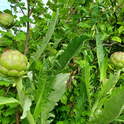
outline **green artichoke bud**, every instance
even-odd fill
[[[120,69],[124,68],[124,52],[116,52],[112,54],[110,58],[110,64],[113,68],[117,70]]]
[[[8,77],[17,78],[22,77],[26,70],[27,70],[28,62],[27,57],[18,51],[16,50],[9,50],[7,51],[6,51],[1,55],[0,60],[0,75],[4,77]]]
[[[6,13],[2,13],[1,15],[0,13],[0,26],[6,28],[7,29],[11,28],[14,24],[14,19],[10,14]]]

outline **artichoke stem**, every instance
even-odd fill
[[[120,73],[121,73],[121,69],[117,70],[115,73],[116,77],[116,81],[120,80],[119,79]]]
[[[23,92],[22,91],[23,86],[22,83],[22,79],[21,78],[16,81],[17,82],[16,87],[18,93],[19,99],[19,100],[22,107],[24,96],[25,96]]]
[[[24,100],[26,96],[25,95],[22,91],[23,86],[22,82],[22,78],[20,78],[16,80],[16,87],[18,94],[21,107],[23,108],[23,100]],[[30,111],[27,111],[27,116],[26,117],[29,123],[30,124],[36,124],[32,115]]]

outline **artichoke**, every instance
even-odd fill
[[[16,50],[7,50],[9,51],[5,51],[0,57],[0,75],[4,77],[8,77],[17,78],[22,77],[26,70],[27,70],[28,62],[27,57],[18,51]]]
[[[10,14],[6,13],[2,13],[1,15],[0,13],[0,26],[6,28],[7,29],[11,28],[14,24],[14,19]]]
[[[120,69],[124,68],[124,52],[116,52],[112,54],[110,58],[110,64],[113,68],[117,70]]]

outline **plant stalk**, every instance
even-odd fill
[[[27,51],[28,42],[29,36],[29,27],[30,29],[29,21],[27,21],[27,30],[26,37],[25,46],[24,55],[26,55]],[[30,16],[29,14],[29,10],[30,6],[29,8],[30,4],[30,0],[29,1],[27,0],[27,8],[28,18],[28,20]]]
[[[23,86],[22,82],[22,78],[18,79],[16,81],[16,87],[18,94],[21,107],[23,108],[23,106],[24,100],[26,96],[22,91]],[[30,111],[27,111],[27,116],[26,117],[29,123],[30,124],[36,124],[32,115]]]
[[[30,124],[36,124],[32,115],[30,111],[27,111],[27,119],[29,123]]]

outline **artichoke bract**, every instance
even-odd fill
[[[14,24],[14,19],[10,14],[6,13],[2,13],[1,15],[0,13],[0,26],[6,28],[7,29],[11,28]]]
[[[16,50],[9,50],[7,51],[6,51],[1,55],[0,60],[0,75],[4,77],[10,77],[17,78],[22,77],[26,70],[27,70],[28,62],[27,57],[18,51]]]
[[[113,68],[119,70],[117,69],[121,69],[124,68],[124,52],[116,52],[112,54],[110,58],[110,64]]]

